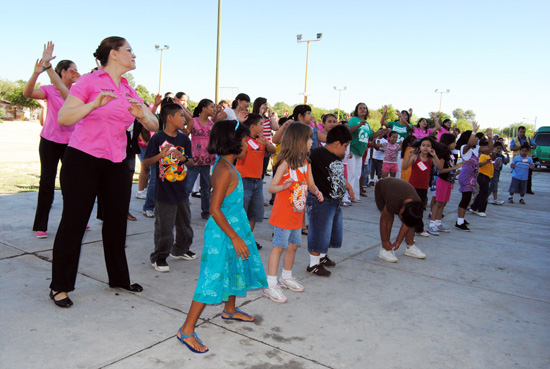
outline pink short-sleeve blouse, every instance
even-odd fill
[[[80,121],[76,123],[74,131],[69,142],[69,146],[84,152],[95,157],[106,159],[115,163],[122,162],[126,156],[126,147],[127,143],[126,130],[133,122],[135,118],[128,110],[130,103],[127,98],[133,98],[143,102],[134,89],[130,86],[125,78],[122,78],[118,88],[108,73],[100,70],[81,76],[70,90],[70,94],[81,100],[86,104],[94,101],[98,94],[103,91],[113,92],[118,98],[112,100],[105,105],[92,111]]]
[[[74,129],[74,126],[60,126],[58,123],[58,114],[59,110],[65,101],[56,88],[52,85],[47,85],[39,87],[44,93],[47,104],[46,115],[40,136],[45,139],[60,144],[67,144]]]

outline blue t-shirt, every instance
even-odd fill
[[[494,171],[495,175],[500,173],[504,165],[506,165],[508,162],[507,158],[502,154],[496,154],[496,157],[494,167]],[[498,162],[498,166],[497,164]]]
[[[534,163],[531,157],[528,157],[516,156],[513,160],[512,164],[515,166],[512,173],[512,177],[521,180],[527,180],[528,178],[529,169],[529,165],[534,165]]]
[[[179,163],[173,155],[169,154],[154,164],[157,168],[157,172],[159,176],[156,183],[155,196],[156,201],[171,203],[178,203],[188,199],[189,194],[186,190],[187,169],[183,163]],[[188,136],[180,132],[174,137],[168,135],[163,131],[159,131],[150,139],[144,158],[154,157],[159,154],[161,150],[160,148],[166,141],[174,146],[188,158],[192,158],[191,142]]]

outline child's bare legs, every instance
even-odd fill
[[[195,327],[198,320],[206,304],[197,302],[198,301],[193,300],[188,314],[187,318],[181,328],[181,332],[185,335],[192,335],[195,331]],[[208,347],[199,343],[195,337],[188,337],[183,339],[184,341],[196,350],[202,352],[208,350]],[[177,334],[178,339],[181,338],[179,330]]]
[[[275,246],[273,246],[268,260],[268,276],[277,276],[279,263],[280,258],[284,250],[283,248]],[[285,261],[286,259],[286,253],[285,255]]]
[[[288,245],[285,252],[283,260],[283,269],[289,271],[291,271],[293,267],[296,251],[298,246],[296,245]]]
[[[434,205],[432,207],[432,215],[431,220],[435,221],[436,220],[441,220],[442,218],[443,211],[446,204],[447,203],[443,202],[436,201]]]
[[[498,192],[494,192],[492,193],[493,195],[493,199],[495,202],[498,198]]]
[[[383,170],[382,174],[382,178],[384,178],[388,177],[389,172],[384,172]],[[395,174],[392,176],[395,177]]]
[[[255,227],[255,223],[257,222],[254,221],[249,221],[251,230],[253,232]]]
[[[149,179],[150,167],[145,167],[142,165],[141,164],[141,169],[139,177],[138,189],[139,191],[143,191],[146,187]]]
[[[409,246],[411,246],[415,244],[414,238],[415,232],[414,228],[409,228],[405,236],[406,245]]]
[[[229,315],[234,314],[233,317],[234,319],[238,319],[246,321],[254,321],[255,317],[248,315],[246,315],[240,312],[237,312],[235,304],[236,300],[236,296],[229,296],[228,300],[225,304],[224,311],[221,315],[229,319]]]
[[[433,215],[434,209],[434,207],[436,203],[436,197],[434,196],[432,196],[430,204],[430,208]]]

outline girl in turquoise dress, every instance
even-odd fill
[[[194,332],[196,323],[206,304],[216,304],[226,302],[221,319],[254,322],[254,317],[235,307],[236,296],[245,296],[248,289],[267,288],[266,276],[243,205],[243,187],[240,175],[232,164],[235,160],[244,158],[246,151],[248,128],[237,121],[220,121],[213,126],[207,151],[219,156],[212,173],[210,181],[213,190],[211,198],[210,210],[211,216],[206,225],[204,238],[205,242],[201,259],[201,269],[192,303],[186,321],[177,333],[177,338],[194,353],[206,353],[208,349]]]

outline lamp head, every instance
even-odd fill
[[[299,34],[295,37],[297,37],[297,40],[298,42],[302,40],[302,34]]]
[[[317,33],[317,40],[321,40],[322,36],[322,33]]]

